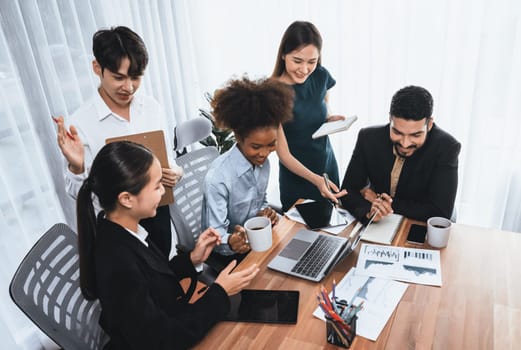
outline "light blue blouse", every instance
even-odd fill
[[[269,160],[259,167],[251,164],[244,156],[235,144],[231,149],[214,160],[210,166],[204,182],[204,192],[202,212],[202,229],[212,227],[220,233],[222,238],[222,244],[216,247],[215,251],[224,255],[230,255],[234,253],[227,244],[228,238],[235,225],[243,225],[246,220],[256,215],[258,211],[267,206],[266,192],[268,183],[270,169]]]

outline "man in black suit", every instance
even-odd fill
[[[433,101],[431,94],[424,88],[416,86],[408,86],[397,91],[392,99],[390,110],[390,123],[384,126],[367,127],[361,130],[341,187],[349,192],[341,200],[343,206],[360,221],[367,222],[371,215],[376,212],[375,221],[393,212],[417,220],[426,221],[429,217],[438,216],[450,218],[454,207],[458,178],[458,156],[462,145],[453,137],[435,124],[432,117]]]

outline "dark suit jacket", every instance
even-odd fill
[[[405,161],[400,176],[392,206],[394,212],[410,218],[425,221],[430,217],[439,216],[450,218],[453,210],[458,180],[458,157],[461,147],[460,143],[450,135],[434,124],[423,146],[417,150]],[[354,151],[341,187],[347,190],[348,194],[341,199],[342,205],[359,220],[366,221],[366,214],[370,211],[371,203],[365,200],[360,193],[360,189],[368,185],[377,193],[390,193],[390,175],[395,159],[393,152],[393,147],[389,134],[389,124],[383,126],[371,127],[360,130]]]
[[[218,284],[212,284],[203,297],[193,304],[188,303],[190,296],[185,294],[178,281],[186,277],[196,278],[196,272],[188,254],[174,257],[169,264],[167,258],[151,243],[148,248],[136,238],[131,236],[124,228],[113,222],[99,218],[95,248],[95,258],[97,289],[102,308],[100,323],[111,339],[105,349],[180,349],[190,347],[205,336],[209,329],[229,312],[230,304],[227,294]]]

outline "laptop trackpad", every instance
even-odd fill
[[[280,253],[279,256],[294,260],[298,260],[300,257],[307,249],[312,243],[312,242],[300,240],[293,238],[289,243]]]

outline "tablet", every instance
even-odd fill
[[[308,227],[312,230],[328,227],[346,225],[347,222],[343,215],[339,213],[332,203],[327,200],[320,200],[318,201],[301,203],[296,205],[295,206],[297,210]]]
[[[260,290],[246,289],[237,294],[230,297],[231,305],[230,313],[226,316],[226,321],[245,322],[270,323],[296,324],[298,315],[299,291],[285,290]]]

